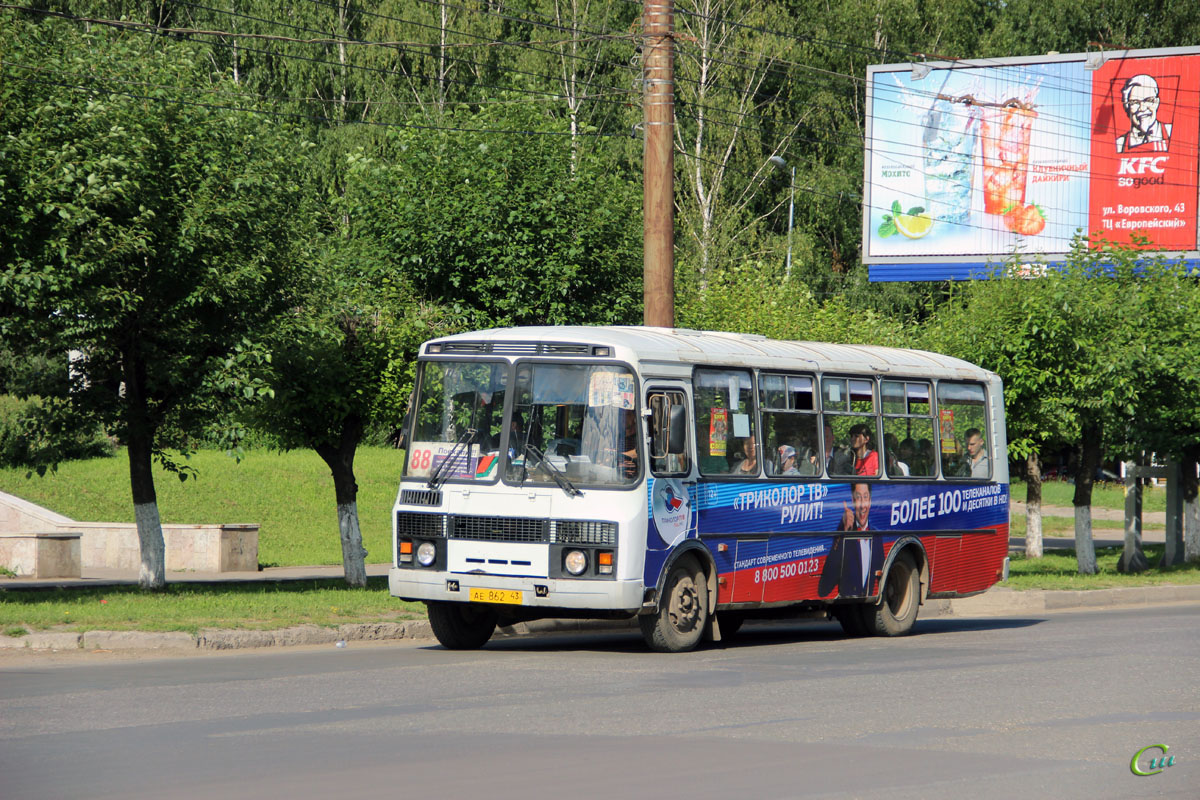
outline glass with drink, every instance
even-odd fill
[[[1038,114],[1030,107],[1013,99],[1000,106],[987,108],[983,115],[981,131],[982,136],[984,209],[986,213],[998,215],[1015,206],[1024,206],[1029,158],[1031,127]]]
[[[928,212],[933,219],[953,223],[963,223],[969,218],[972,182],[974,146],[980,118],[979,110],[969,97],[953,98],[939,94],[924,119],[923,130],[925,192],[928,204]]]

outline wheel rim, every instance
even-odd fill
[[[672,625],[678,632],[687,632],[693,630],[699,622],[700,612],[700,602],[696,584],[690,576],[684,576],[677,582],[671,594],[668,615]]]
[[[885,598],[888,609],[892,616],[898,619],[903,619],[909,612],[913,599],[910,589],[910,579],[911,569],[902,564],[897,564],[889,573],[885,594]]]

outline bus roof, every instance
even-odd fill
[[[428,355],[430,345],[442,345],[441,352],[447,355],[570,356],[593,355],[595,347],[613,347],[612,356],[628,361],[742,366],[775,369],[864,372],[917,376],[958,377],[979,380],[994,378],[994,374],[963,360],[927,351],[876,346],[773,340],[761,335],[636,326],[529,326],[491,329],[464,333],[431,340],[422,347],[422,355]]]

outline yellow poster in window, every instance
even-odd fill
[[[954,412],[950,409],[941,409],[939,412],[939,436],[941,444],[941,452],[944,454],[954,454],[958,452],[958,447],[954,432]]]
[[[728,425],[728,410],[723,408],[711,408],[709,440],[709,454],[715,456],[725,456],[727,451]]]

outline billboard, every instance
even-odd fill
[[[967,279],[986,276],[1017,252],[1030,263],[1062,261],[1077,234],[1128,246],[1136,235],[1147,240],[1138,245],[1197,257],[1198,143],[1200,139],[1200,48],[1165,49],[868,67],[863,250],[872,281]]]

